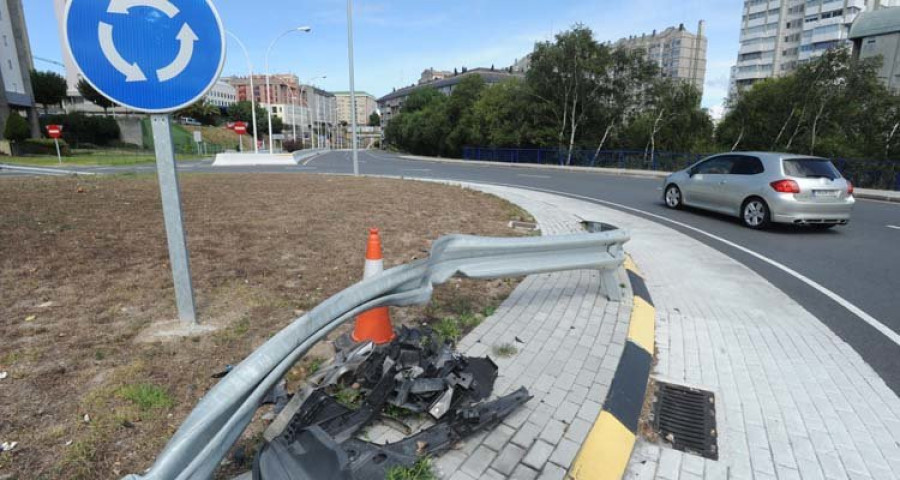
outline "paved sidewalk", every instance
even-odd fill
[[[625,303],[609,302],[601,292],[600,274],[594,270],[528,276],[495,313],[460,342],[459,350],[472,356],[491,355],[501,370],[494,393],[502,396],[524,385],[535,397],[495,429],[467,441],[462,449],[449,452],[436,460],[437,470],[443,478],[455,480],[482,479],[562,479],[599,413],[623,351],[631,313],[631,294],[627,291]],[[537,219],[545,233],[554,234],[581,232],[580,219],[555,207],[529,203],[525,206]],[[500,358],[492,352],[493,347],[505,344],[514,345],[519,352],[508,358]]]
[[[537,214],[538,219],[579,217],[611,223],[630,230],[633,239],[625,246],[646,279],[657,308],[657,337],[658,363],[652,377],[711,390],[716,394],[720,460],[710,461],[641,441],[636,446],[626,478],[698,479],[821,479],[900,479],[900,400],[853,349],[793,300],[750,269],[714,249],[661,225],[587,202],[546,194],[501,187],[478,187],[484,191],[504,197]],[[493,451],[480,453],[479,458],[494,458]],[[604,397],[590,396],[600,403]]]

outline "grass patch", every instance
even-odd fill
[[[462,335],[462,331],[459,323],[456,318],[449,317],[441,320],[433,325],[432,327],[437,335],[444,341],[457,342]]]
[[[513,345],[509,343],[505,343],[500,345],[495,345],[492,349],[495,356],[502,358],[507,358],[512,356],[518,353],[518,349]]]
[[[358,390],[348,387],[343,387],[333,394],[335,400],[346,407],[354,410],[359,408],[361,405],[361,396]]]
[[[67,157],[63,157],[61,165],[56,156],[26,156],[0,157],[0,163],[16,165],[64,168],[74,166],[127,166],[154,163],[156,159],[154,153],[140,152],[132,153],[88,154],[77,154]],[[175,159],[180,161],[200,159],[197,155],[184,155],[178,154]]]
[[[434,472],[430,458],[425,457],[418,460],[413,466],[409,467],[397,466],[393,467],[386,472],[386,480],[437,480],[437,476]]]
[[[0,357],[0,365],[12,366],[16,364],[19,360],[20,356],[19,352],[9,352]]]
[[[165,409],[170,408],[174,405],[174,401],[167,391],[160,387],[150,384],[136,384],[122,387],[117,391],[117,395],[136,404],[141,410],[146,411],[153,409]]]

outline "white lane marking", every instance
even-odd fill
[[[893,229],[900,230],[900,226],[890,225],[886,225],[887,228]]]
[[[787,266],[736,243],[687,224],[659,215],[635,208],[608,201],[575,194],[534,187],[527,187],[505,184],[494,184],[517,188],[522,188],[576,198],[616,207],[624,210],[636,212],[695,232],[734,248],[758,259],[790,275],[818,291],[840,305],[877,330],[895,344],[900,346],[900,335],[849,301],[829,289]]]
[[[402,171],[406,171],[423,172],[428,172],[432,171],[432,169],[422,168],[404,168],[400,170]]]
[[[546,175],[526,174],[517,174],[517,176],[524,177],[532,178],[549,179],[553,177]]]

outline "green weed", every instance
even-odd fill
[[[437,480],[437,477],[433,470],[430,458],[420,458],[412,467],[397,466],[393,467],[386,472],[386,480]]]
[[[134,385],[127,385],[118,389],[116,393],[119,397],[129,400],[138,406],[141,410],[146,411],[152,409],[165,409],[170,408],[174,405],[174,401],[167,391],[158,386],[150,384],[136,384]]]

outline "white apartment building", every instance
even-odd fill
[[[851,24],[861,12],[877,8],[900,5],[900,0],[745,0],[743,8],[742,27],[737,62],[731,73],[731,91],[732,95],[760,80],[789,73],[797,68],[800,63],[816,58],[830,48],[850,46],[848,37]]]
[[[325,145],[334,137],[335,128],[338,122],[336,95],[309,85],[300,85],[301,94],[291,98],[291,103],[273,104],[273,114],[283,120],[285,138],[293,140],[295,131],[297,140],[302,139],[306,144]],[[261,103],[262,108],[268,108],[267,104]]]
[[[205,98],[208,103],[219,108],[227,108],[236,103],[237,103],[237,90],[234,86],[222,81],[217,81]]]

